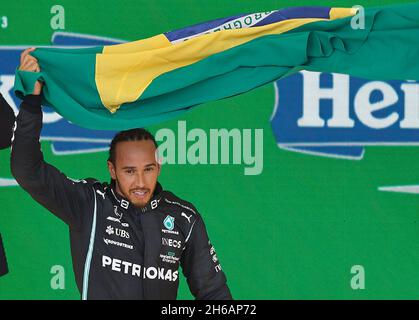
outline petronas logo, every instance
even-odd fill
[[[175,218],[169,215],[164,219],[163,223],[166,228],[166,229],[171,230],[175,229],[174,228],[174,222]]]

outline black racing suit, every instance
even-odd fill
[[[11,143],[11,140],[15,118],[14,113],[12,109],[8,104],[2,95],[0,93],[0,150],[9,147]]]
[[[0,93],[0,150],[10,147],[11,143],[11,139],[13,131],[13,126],[15,121],[15,117],[14,113],[12,109]],[[7,262],[6,257],[1,238],[1,233],[0,235],[0,276],[5,275],[8,271]]]
[[[213,247],[210,243],[202,218],[193,205],[180,199],[170,192],[163,190],[158,183],[152,198],[146,207],[141,209],[135,207],[117,193],[113,184],[101,183],[94,179],[72,180],[44,161],[39,141],[42,124],[41,97],[30,95],[24,99],[18,117],[12,145],[11,170],[18,183],[38,202],[69,225],[73,267],[77,284],[83,299],[176,299],[179,284],[178,269],[180,265],[193,295],[198,299],[232,299],[231,295]]]

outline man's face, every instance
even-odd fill
[[[141,208],[145,206],[149,201],[153,193],[157,183],[157,179],[160,173],[160,168],[155,155],[156,149],[152,140],[140,140],[138,141],[130,141],[118,142],[115,149],[115,159],[114,164],[108,161],[108,168],[111,176],[116,182],[116,191],[121,195],[128,199],[134,205]]]

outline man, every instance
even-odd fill
[[[0,150],[8,148],[11,144],[11,140],[15,118],[14,112],[4,98],[0,92]],[[8,270],[6,256],[2,241],[1,234],[0,232],[0,277],[8,273]]]
[[[160,173],[160,165],[156,158],[156,143],[152,135],[144,129],[134,129],[118,133],[111,143],[108,167],[112,180],[111,184],[101,183],[94,179],[77,181],[68,178],[54,167],[44,162],[39,142],[42,125],[41,99],[42,83],[37,82],[33,94],[25,97],[19,113],[12,146],[11,165],[12,173],[20,185],[37,201],[69,225],[73,266],[77,284],[83,299],[176,299],[178,286],[178,268],[180,264],[192,293],[198,299],[232,299],[225,277],[210,243],[201,217],[193,205],[178,198],[170,192],[163,190],[157,179]],[[37,60],[29,55],[33,48],[22,52],[20,70],[39,72]]]

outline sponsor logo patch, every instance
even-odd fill
[[[154,266],[146,267],[131,262],[109,257],[110,256],[102,255],[102,268],[109,269],[115,272],[123,273],[127,275],[136,276],[143,279],[158,280],[162,280],[166,281],[175,282],[178,278],[178,271],[173,271],[172,269],[168,269]]]
[[[174,255],[176,254],[172,252],[168,252],[166,255],[160,254],[160,258],[161,258],[163,262],[165,262],[173,264],[177,263],[179,260],[179,258]]]
[[[131,250],[135,248],[131,245],[120,242],[115,241],[110,239],[104,238],[103,239],[104,243],[108,245],[114,245],[119,247],[123,247]]]
[[[169,215],[167,215],[163,222],[163,223],[167,230],[168,230],[172,231],[174,228],[174,224],[175,218]]]
[[[181,248],[182,242],[180,240],[176,240],[167,238],[162,238],[162,245],[177,248]]]

